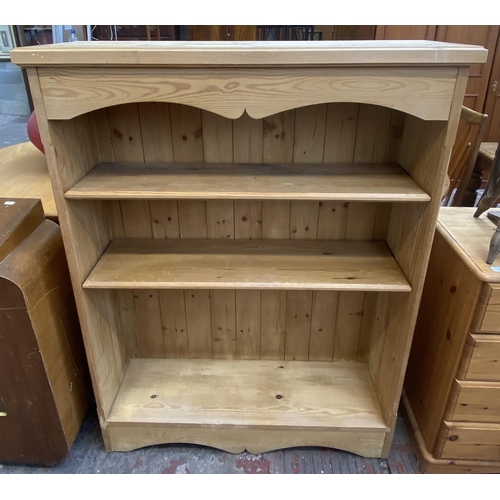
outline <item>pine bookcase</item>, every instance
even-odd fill
[[[369,457],[386,457],[390,449],[410,346],[450,152],[453,144],[470,65],[485,62],[487,51],[481,47],[430,42],[150,42],[83,42],[14,49],[11,60],[27,70],[53,186],[106,447],[120,452],[158,443],[196,443],[237,453],[247,450],[254,453],[291,446],[335,447]]]

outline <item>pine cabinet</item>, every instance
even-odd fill
[[[371,42],[231,42],[79,43],[15,49],[11,59],[27,69],[47,156],[107,450],[123,451],[157,443],[180,442],[207,445],[238,453],[245,449],[254,453],[291,446],[322,446],[338,448],[373,458],[388,454],[450,150],[453,143],[470,64],[484,62],[487,51],[480,47],[430,42]]]
[[[498,473],[500,469],[500,277],[497,265],[486,264],[490,241],[497,227],[484,215],[476,219],[473,215],[476,209],[468,207],[441,207],[421,302],[405,383],[405,406],[414,435],[421,468],[424,472],[435,473]]]

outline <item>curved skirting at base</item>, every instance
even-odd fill
[[[386,432],[332,431],[290,430],[225,428],[221,427],[175,427],[162,424],[146,426],[142,425],[110,423],[104,431],[107,435],[108,451],[129,451],[142,447],[160,444],[174,443],[193,444],[213,447],[235,454],[239,454],[246,450],[250,453],[257,454],[284,448],[307,446],[316,446],[339,449],[360,455],[367,458],[378,458],[382,456],[382,450]]]

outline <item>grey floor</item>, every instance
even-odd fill
[[[27,123],[29,116],[4,115],[0,115],[0,148],[4,148],[16,144],[26,142],[28,141],[27,127]]]
[[[109,453],[105,451],[95,408],[91,408],[73,446],[65,460],[51,468],[0,463],[0,474],[37,474],[41,473],[58,474],[107,474],[111,473],[132,474],[158,473],[171,474],[284,474],[409,474],[420,473],[415,453],[406,427],[402,418],[398,418],[396,430],[389,460],[367,459],[348,453],[325,448],[294,448],[255,455],[246,453],[235,455],[211,448],[193,445],[165,445],[153,446],[125,453]],[[27,141],[26,125],[28,116],[0,115],[0,148]]]

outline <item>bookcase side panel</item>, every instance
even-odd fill
[[[97,146],[93,139],[87,115],[71,121],[47,121],[45,113],[44,101],[41,93],[36,69],[30,69],[28,73],[41,135],[44,145],[64,243],[84,341],[98,407],[99,415],[104,419],[109,412],[125,370],[127,354],[126,349],[115,351],[116,346],[123,346],[108,328],[101,337],[101,326],[113,324],[114,314],[109,302],[105,301],[102,309],[97,308],[91,297],[82,291],[81,284],[95,264],[109,242],[110,237],[103,222],[99,202],[88,204],[82,212],[80,205],[67,202],[64,198],[64,191],[73,185],[101,160]]]
[[[429,122],[407,115],[398,162],[431,197],[429,204],[405,204],[398,210],[392,211],[387,241],[396,260],[408,279],[413,289],[409,295],[397,294],[392,297],[387,331],[380,363],[377,385],[377,393],[384,416],[388,425],[393,429],[397,414],[397,410],[422,290],[440,204],[441,193],[456,132],[468,71],[467,67],[458,69],[454,100],[448,121]],[[385,454],[389,452],[392,436],[390,432],[386,439]]]

